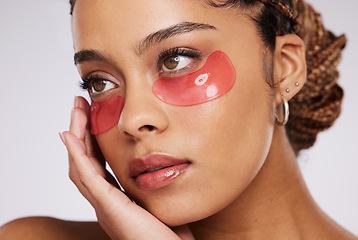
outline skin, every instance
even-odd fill
[[[247,24],[236,28],[236,34],[230,34],[234,24],[229,25],[225,24],[229,19],[215,21],[207,17],[207,10],[198,16],[195,8],[189,8],[189,4],[182,4],[173,6],[177,11],[169,16],[159,16],[157,21],[146,24],[138,16],[126,17],[135,29],[142,24],[143,37],[158,29],[150,30],[150,26],[157,26],[169,18],[161,28],[177,23],[179,18],[189,11],[188,21],[215,23],[217,31],[209,30],[195,31],[175,37],[156,45],[138,57],[133,50],[133,44],[144,38],[138,35],[137,31],[129,32],[125,37],[121,34],[104,36],[103,45],[99,47],[91,38],[83,39],[83,31],[89,31],[86,16],[91,16],[95,6],[78,1],[78,9],[84,9],[75,13],[74,28],[75,47],[76,51],[95,48],[119,58],[114,57],[121,75],[125,78],[125,106],[117,127],[96,136],[99,145],[105,158],[115,173],[120,183],[132,198],[162,221],[173,227],[204,218],[224,208],[238,196],[252,180],[262,165],[267,154],[273,127],[269,104],[267,104],[267,88],[262,79],[260,68],[260,47],[254,26]],[[220,50],[228,54],[236,66],[238,75],[236,83],[232,90],[224,96],[208,103],[187,107],[181,107],[170,105],[161,101],[153,94],[151,86],[157,78],[157,68],[137,66],[147,66],[156,60],[152,56],[158,55],[158,49],[171,47],[180,40],[185,42],[179,45],[195,47],[204,52],[204,60],[215,50]],[[132,158],[145,156],[155,152],[164,153],[182,159],[189,159],[192,164],[184,174],[166,188],[153,191],[143,191],[137,188],[133,180],[129,177],[128,166]],[[121,20],[90,26],[94,33],[100,29],[102,24],[111,24],[110,29],[118,29],[119,34],[125,26]],[[97,68],[95,62],[86,63],[79,65],[80,72],[84,74]],[[137,10],[138,15],[149,14],[157,17],[163,11],[162,7],[149,12],[144,10],[150,6],[144,6],[143,13]],[[126,6],[131,14],[137,5],[114,3],[119,10]],[[120,38],[124,43],[120,49],[110,42]],[[239,35],[249,34],[250,38],[237,42]],[[255,64],[244,64],[250,54]],[[214,202],[205,200],[214,198],[218,195],[223,197]],[[144,126],[149,125],[155,127],[151,131]],[[258,97],[251,98],[255,90]],[[213,176],[217,177],[217,181],[211,181]],[[188,191],[181,191],[184,185]],[[252,48],[244,48],[251,43]],[[197,65],[205,63],[201,60]]]
[[[270,88],[266,82],[262,66],[265,50],[254,24],[247,15],[236,10],[210,8],[199,1],[184,0],[180,1],[165,0],[149,1],[124,1],[112,0],[90,1],[78,0],[73,15],[73,34],[75,51],[94,50],[111,61],[106,61],[102,58],[78,63],[77,67],[82,77],[93,71],[104,72],[118,87],[93,97],[93,101],[101,101],[115,94],[125,96],[125,106],[117,126],[93,138],[88,127],[89,104],[82,98],[76,98],[71,121],[70,131],[63,133],[61,137],[69,152],[70,178],[95,209],[100,225],[112,239],[268,239],[288,239],[347,239],[356,239],[326,216],[313,201],[304,183],[296,162],[296,157],[287,138],[284,127],[275,126],[275,107],[282,104],[282,93],[289,101],[304,84],[306,72],[304,47],[301,39],[294,35],[277,36],[276,50],[273,55],[275,88]],[[233,62],[237,75],[234,87],[226,94],[215,100],[202,104],[186,107],[165,104],[152,93],[152,84],[158,77],[167,74],[158,71],[157,56],[160,51],[174,46],[195,48],[201,51],[201,57],[193,62],[190,68],[177,74],[187,74],[201,67],[212,52],[218,50],[225,52]],[[155,152],[164,153],[182,159],[189,159],[191,164],[187,171],[166,187],[151,191],[145,191],[138,188],[128,173],[129,162],[135,157],[142,157]],[[181,22],[206,23],[217,28],[192,31],[176,35],[157,43],[152,44],[139,54],[138,44],[150,34]],[[108,162],[128,195],[139,204],[134,204],[118,189],[115,181],[104,168],[104,158]],[[29,220],[29,224],[12,223],[0,235],[29,226],[35,220]],[[106,234],[98,228],[91,239],[105,239]],[[85,224],[77,227],[77,234],[85,234]],[[67,233],[75,239],[68,227],[64,227],[63,234]],[[53,220],[56,226],[61,226],[59,220]],[[42,226],[46,221],[36,224]]]

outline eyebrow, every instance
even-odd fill
[[[74,54],[74,64],[76,65],[80,64],[84,62],[95,61],[101,61],[111,63],[113,62],[110,57],[106,56],[103,54],[97,51],[93,50],[83,50]]]
[[[202,23],[186,22],[181,22],[150,34],[141,41],[135,49],[136,54],[139,55],[143,54],[151,45],[157,44],[173,36],[194,31],[195,30],[205,30],[210,29],[217,30],[214,26],[207,24]],[[91,49],[89,50],[83,50],[78,52],[74,54],[74,64],[76,65],[80,64],[84,62],[95,61],[100,61],[109,63],[113,63],[113,61],[110,57],[103,54],[97,51]]]
[[[162,29],[149,35],[142,40],[139,44],[135,51],[138,55],[140,55],[145,52],[145,50],[149,48],[152,45],[160,43],[160,42],[169,38],[173,36],[181,34],[190,32],[196,30],[204,30],[211,29],[215,30],[217,29],[213,26],[208,24],[191,22],[181,22],[164,29]]]

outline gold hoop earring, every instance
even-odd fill
[[[287,100],[282,94],[281,96],[283,100],[283,115],[284,113],[283,119],[281,122],[278,118],[277,112],[276,115],[276,124],[280,126],[284,126],[288,122],[289,114],[289,105]]]

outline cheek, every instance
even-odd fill
[[[242,80],[240,88],[235,87],[227,94],[218,100],[208,103],[204,111],[198,111],[199,106],[187,115],[192,116],[185,121],[184,116],[181,120],[189,129],[181,134],[183,139],[186,135],[191,136],[189,144],[182,148],[189,152],[195,161],[194,178],[185,183],[186,188],[191,190],[190,205],[186,208],[180,210],[184,215],[196,218],[204,218],[223,209],[238,198],[257,175],[267,156],[271,142],[273,130],[273,126],[270,119],[270,110],[267,106],[267,98],[263,84],[255,84],[255,77],[261,80],[260,76],[256,76],[251,79]],[[167,208],[157,215],[170,218],[170,214],[166,214]],[[253,97],[256,90],[257,96]],[[206,124],[194,124],[204,122]]]
[[[122,111],[124,106],[124,99],[120,96],[114,96],[103,102],[96,103],[92,101],[91,108],[90,116],[91,126],[91,133],[94,135],[105,132],[115,126],[118,122]]]
[[[173,78],[161,78],[156,81],[153,86],[153,91],[155,95],[163,101],[170,104],[180,106],[189,106],[204,103],[217,98],[229,91],[233,86],[236,78],[235,69],[227,55],[220,51],[216,51],[209,56],[204,66],[200,69],[190,74],[184,76]]]
[[[188,175],[184,177],[181,183],[162,193],[145,197],[135,194],[147,209],[160,219],[167,224],[174,226],[203,219],[226,208],[238,198],[257,175],[266,158],[271,141],[273,128],[270,122],[264,94],[261,90],[258,98],[248,98],[251,92],[238,92],[235,86],[230,93],[219,99],[203,105],[198,105],[185,109],[185,114],[181,111],[174,116],[177,125],[181,126],[179,131],[175,134],[176,149],[185,149],[185,156],[193,160],[193,164]],[[186,190],[182,191],[184,185]]]

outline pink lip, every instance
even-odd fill
[[[190,163],[189,161],[175,158],[167,155],[159,154],[154,154],[141,158],[135,158],[130,162],[129,166],[129,170],[130,176],[134,178],[137,187],[143,190],[155,190],[163,187],[169,184],[189,167]]]

